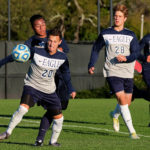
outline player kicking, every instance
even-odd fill
[[[35,35],[30,38],[25,43],[30,49],[34,48],[38,47],[36,48],[42,49],[46,47],[47,39],[47,35],[45,19],[40,15],[34,15],[30,18],[30,22],[33,29],[35,33]],[[62,82],[64,82],[59,72],[59,76],[55,76],[56,80],[56,88],[57,96],[58,94],[61,100],[61,104],[63,101],[62,109],[66,109],[68,104],[69,97],[68,96],[68,91],[65,84]],[[20,120],[16,121],[13,121],[13,123],[10,123],[6,132],[1,134],[0,135],[0,140],[5,139],[7,139],[12,133],[12,132],[14,129],[20,122],[21,121],[24,114],[22,114],[20,109],[18,109],[14,114],[12,117],[12,120],[16,120],[16,117],[18,116],[14,115],[18,113],[20,116]],[[59,50],[60,52],[60,49],[64,51],[62,52],[68,53],[69,50],[63,38],[62,37],[62,42],[60,43],[58,51]],[[11,54],[5,58],[1,60],[0,61],[0,67],[5,64],[9,62],[13,62],[14,61]],[[22,99],[20,106],[24,111],[28,112],[29,108],[30,108],[31,102],[29,101],[24,103]]]
[[[60,100],[57,95],[55,91],[56,91],[56,87],[54,79],[56,72],[59,68],[61,72],[70,94],[73,99],[75,98],[76,94],[72,86],[68,62],[66,55],[63,53],[58,51],[58,46],[61,42],[61,32],[55,29],[49,32],[48,41],[48,48],[35,48],[31,49],[31,65],[30,65],[28,73],[27,73],[24,81],[25,83],[24,88],[21,99],[21,103],[19,104],[24,104],[19,106],[18,110],[14,113],[9,125],[9,127],[5,133],[0,136],[0,140],[8,137],[11,133],[13,128],[20,122],[22,118],[28,111],[28,110],[24,105],[26,106],[33,107],[35,103],[37,103],[44,107],[47,110],[42,119],[41,122],[38,135],[35,144],[35,146],[42,146],[46,131],[47,131],[52,121],[53,121],[52,131],[52,135],[49,144],[53,146],[60,146],[60,144],[56,142],[62,129],[63,119],[62,111],[61,106]]]
[[[30,21],[32,28],[35,34],[26,41],[25,42],[24,44],[28,46],[30,49],[36,47],[40,48],[44,48],[46,47],[47,39],[47,35],[48,31],[46,29],[46,21],[44,17],[38,14],[31,16]],[[62,76],[59,70],[56,73],[55,77],[56,85],[56,92],[59,97],[60,97],[61,101],[62,108],[63,110],[67,109],[68,104],[69,100],[69,97],[67,89],[62,77]],[[59,51],[63,51],[64,53],[68,53],[69,51],[69,49],[65,40],[62,37],[62,41],[58,48]],[[0,67],[5,64],[9,62],[13,62],[14,61],[11,54],[5,58],[1,60],[0,61]]]
[[[131,140],[132,139],[139,139],[138,135],[137,135],[132,123],[132,120],[129,108],[128,106],[130,105],[132,96],[133,86],[134,67],[136,58],[138,57],[139,51],[139,46],[138,41],[134,33],[128,29],[124,28],[124,24],[127,19],[128,12],[126,6],[120,4],[115,7],[114,12],[114,26],[111,27],[102,31],[100,34],[93,47],[90,60],[88,67],[88,72],[91,74],[95,73],[94,72],[94,64],[96,63],[98,56],[99,52],[105,44],[106,48],[106,56],[103,72],[110,87],[113,92],[115,93],[118,103],[116,107],[115,111],[121,113],[125,123],[129,131]],[[118,118],[117,113],[113,113],[113,119],[114,127],[116,131],[119,131],[119,122]]]

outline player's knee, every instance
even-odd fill
[[[27,104],[25,104],[21,103],[20,106],[23,106],[29,110],[30,106]]]
[[[62,117],[58,119],[54,119],[53,122],[53,131],[58,132],[59,132],[63,129],[62,128],[64,117],[62,115]]]
[[[24,115],[28,112],[28,109],[25,107],[21,105],[20,105],[17,111],[19,114]]]
[[[63,116],[62,112],[61,114],[56,114],[58,115],[53,116],[53,119],[58,119],[62,117]]]

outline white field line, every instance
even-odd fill
[[[103,131],[116,133],[114,130],[107,129],[94,127],[86,126],[71,125],[64,124],[66,125],[62,125],[65,127],[76,128],[82,128],[95,130],[99,131]],[[40,121],[35,121],[24,119],[22,121],[34,124],[40,124]],[[150,136],[149,136],[138,134],[138,136],[149,138],[150,138]],[[127,132],[117,132],[117,133],[122,134],[130,134]],[[0,118],[7,119],[11,119],[8,117],[0,117]]]

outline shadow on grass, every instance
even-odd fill
[[[89,131],[81,130],[77,130],[73,129],[75,130],[71,129],[63,129],[63,132],[70,133],[72,133],[80,135],[82,134],[83,135],[90,135],[88,136],[92,135],[90,136],[96,135],[103,136],[107,136],[115,138],[123,138],[123,137],[128,139],[127,135],[118,135],[117,133],[117,135],[113,133],[108,133],[100,131]],[[0,141],[0,144],[4,143],[3,144],[13,145],[24,146],[28,146],[37,147],[33,145],[35,144],[31,143],[17,142],[4,141]],[[47,146],[49,145],[44,145],[44,147]]]
[[[38,130],[39,128],[40,127],[36,127],[24,126],[16,126],[15,128],[30,129],[34,130],[32,129],[34,129]],[[0,125],[0,127],[8,128],[7,127],[9,126],[7,125]]]
[[[42,116],[41,117],[31,116],[24,116],[23,119],[29,119],[40,120]],[[3,114],[5,115],[0,115],[0,117],[2,117],[11,118],[13,114],[11,115],[7,115]]]
[[[32,144],[30,143],[26,143],[16,142],[4,141],[0,141],[0,143],[8,144],[13,145],[18,145],[31,146],[35,147],[33,143]]]
[[[73,123],[86,124],[95,124],[106,125],[106,123],[105,122],[101,123],[90,122],[86,121],[80,121],[68,120],[64,120],[64,122],[69,123]],[[28,116],[24,116],[23,119],[28,119],[39,120],[40,121],[42,117]],[[13,117],[11,116],[13,115],[0,115],[0,117],[9,118]],[[107,123],[107,125],[108,125],[108,124]]]
[[[118,138],[119,137],[127,137],[128,139],[127,135],[121,135],[114,132],[113,133],[109,132],[104,132],[106,131],[102,132],[104,131],[86,131],[82,129],[78,130],[74,129],[63,129],[63,132],[73,133],[77,134],[81,134],[85,135],[83,134],[88,135],[96,135],[109,136]]]
[[[86,121],[79,121],[69,120],[65,120],[63,121],[69,123],[73,123],[86,124],[95,124],[104,125],[108,125],[108,124],[104,122],[102,123],[99,122],[99,123],[90,122]]]
[[[84,121],[70,120],[64,120],[65,123],[71,123],[84,124],[99,125],[111,125],[113,124],[109,124],[105,122],[92,122]],[[41,116],[42,117],[30,116],[24,116],[23,119],[29,119],[38,120],[40,123],[41,118],[43,117]],[[13,115],[8,115],[2,114],[4,115],[0,115],[1,119],[2,118],[4,117],[5,118],[11,118],[12,116]],[[147,127],[149,126],[144,126],[135,124],[134,126],[141,127]],[[125,126],[124,122],[123,124],[121,123],[120,123],[120,126]],[[0,127],[8,127],[5,125],[0,125]],[[27,127],[21,127],[21,126],[18,128],[29,128]]]
[[[92,135],[99,134],[97,135],[102,135],[107,136],[105,135],[110,135],[110,134],[105,132],[99,131],[86,131],[82,129],[77,129],[79,130],[75,129],[63,129],[63,132],[74,133],[81,134]]]

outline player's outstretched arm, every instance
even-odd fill
[[[0,67],[1,67],[6,64],[10,62],[13,62],[14,60],[11,54],[10,55],[0,60]]]

